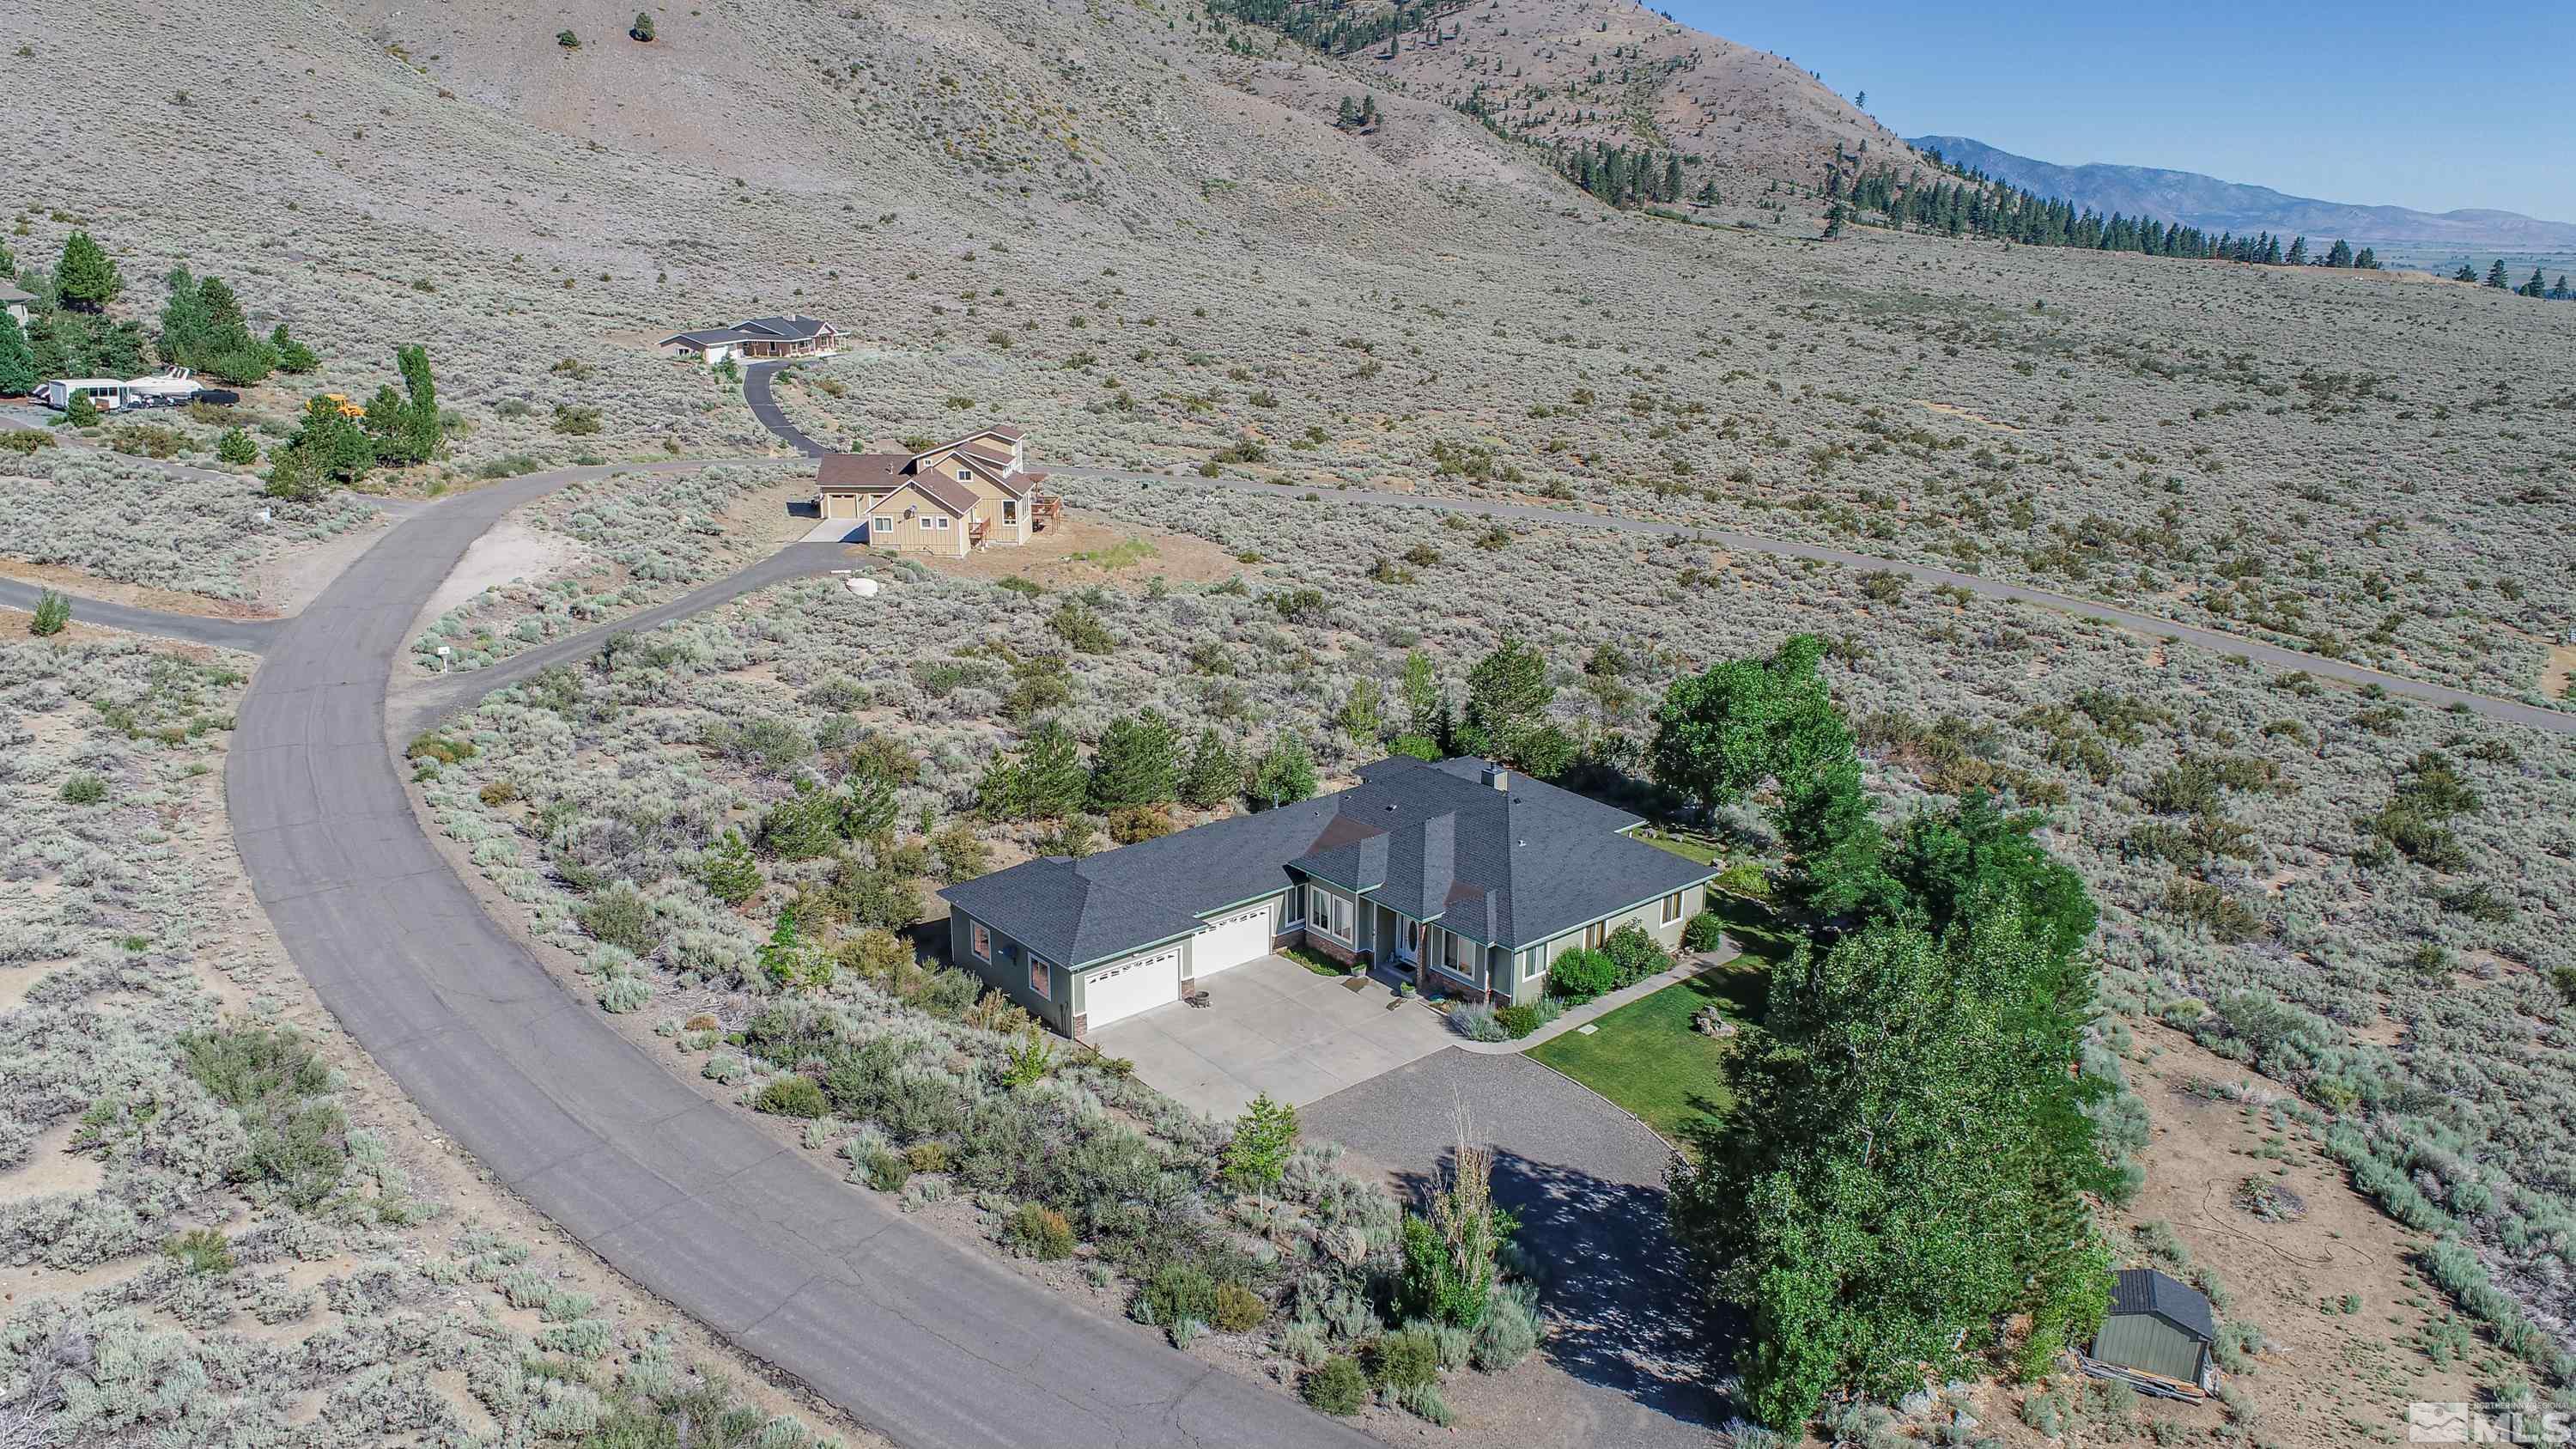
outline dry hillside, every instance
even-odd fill
[[[656,40],[629,39],[630,3],[181,0],[155,8],[151,44],[65,0],[0,13],[0,76],[15,99],[1,225],[23,265],[47,266],[75,227],[102,240],[128,281],[113,314],[150,322],[175,264],[228,277],[262,329],[282,319],[323,354],[321,373],[253,389],[243,415],[272,447],[307,389],[372,393],[402,342],[428,345],[449,419],[447,456],[399,481],[422,491],[579,459],[771,451],[735,388],[654,355],[667,331],[791,309],[835,319],[850,350],[781,382],[781,404],[816,435],[865,443],[1010,418],[1048,462],[1274,478],[1266,495],[1085,480],[1070,489],[1089,523],[1167,551],[1171,586],[1091,599],[1120,647],[1071,660],[1063,718],[1085,740],[1142,702],[1249,747],[1298,731],[1343,765],[1334,711],[1418,645],[1452,684],[1502,636],[1531,640],[1560,667],[1568,728],[1640,735],[1644,706],[1679,670],[1824,632],[1883,792],[1995,785],[2052,810],[2055,836],[2104,897],[2113,997],[2306,1094],[2299,1129],[2372,1166],[2374,1195],[2453,1242],[2442,1277],[2487,1273],[2557,1341],[2576,1317],[2576,1169],[2568,1162],[2573,753],[2565,739],[2374,698],[2051,614],[1951,599],[1893,578],[1685,544],[1686,528],[1734,528],[2014,578],[2504,696],[2556,700],[2576,619],[2567,309],[2400,275],[2255,268],[1957,242],[1861,227],[1827,245],[1809,200],[1748,189],[1694,226],[1603,208],[1454,104],[1480,85],[1546,136],[1669,146],[1748,176],[1810,181],[1835,150],[1900,146],[1796,68],[1628,7],[1546,0],[1452,10],[1393,54],[1328,56],[1188,4],[1143,0],[726,4],[654,8]],[[706,779],[695,714],[790,719],[816,740],[862,705],[937,773],[906,806],[965,818],[975,776],[1027,732],[1001,705],[1017,665],[964,654],[961,639],[1057,658],[1056,608],[963,575],[902,578],[880,609],[915,668],[858,649],[857,630],[767,630],[759,611],[815,603],[788,589],[684,628],[699,642],[632,688],[691,727],[666,734],[615,711],[554,724],[525,702],[492,705],[480,777],[599,810],[563,742],[753,807],[781,780]],[[436,623],[493,657],[688,581],[667,555],[771,475],[564,503],[563,530],[610,569],[470,598]],[[87,450],[23,474],[27,497],[95,486],[103,506],[7,553],[45,566],[235,599],[294,542],[342,536],[357,520],[282,515],[170,565],[157,473]],[[1671,520],[1669,545],[1550,525],[1485,535],[1336,500],[1352,485],[1609,508]],[[2282,1341],[2392,1355],[2445,1309],[2378,1301],[2419,1288],[2389,1274],[2361,1313]],[[468,790],[453,805],[534,892],[559,891],[521,817]],[[2388,818],[2438,768],[2459,770],[2474,798],[2432,837]],[[1572,671],[1604,642],[1631,651],[1636,673],[1590,706]],[[1339,100],[1366,92],[1383,118],[1367,135],[1334,125]],[[1266,592],[1324,591],[1322,618],[1291,618]],[[2484,1381],[2516,1374],[2481,1328]],[[199,465],[214,429],[173,418]],[[725,949],[747,956],[759,933],[728,917]],[[2153,1188],[2184,1228],[2189,1187]],[[1241,592],[1194,570],[1233,558]]]

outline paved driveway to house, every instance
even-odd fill
[[[1537,1265],[1552,1334],[1538,1355],[1544,1364],[1515,1376],[1514,1426],[1528,1444],[1704,1449],[1727,1411],[1706,1385],[1731,1325],[1709,1321],[1687,1265],[1666,1229],[1664,1174],[1671,1148],[1637,1119],[1570,1079],[1519,1054],[1483,1054],[1453,1047],[1307,1106],[1302,1113],[1305,1138],[1337,1140],[1349,1150],[1345,1167],[1385,1172],[1400,1195],[1413,1202],[1443,1181],[1455,1151],[1459,1103],[1471,1113],[1473,1137],[1494,1147],[1494,1199],[1519,1217],[1518,1241]]]
[[[1154,1009],[1093,1032],[1092,1041],[1104,1054],[1133,1060],[1137,1076],[1163,1093],[1212,1116],[1233,1117],[1258,1093],[1302,1106],[1441,1050],[1457,1040],[1441,1015],[1417,1000],[1398,1000],[1386,985],[1363,978],[1323,977],[1284,957],[1270,955],[1206,978],[1200,984],[1211,996],[1207,1008],[1176,1004]]]

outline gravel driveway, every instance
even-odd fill
[[[1653,1131],[1588,1089],[1523,1056],[1478,1054],[1450,1048],[1323,1099],[1302,1111],[1307,1136],[1343,1142],[1356,1169],[1381,1168],[1412,1199],[1436,1186],[1454,1151],[1456,1104],[1467,1105],[1475,1134],[1496,1148],[1495,1199],[1520,1217],[1519,1241],[1542,1266],[1545,1305],[1554,1321],[1523,1425],[1525,1443],[1618,1445],[1625,1449],[1706,1444],[1724,1414],[1701,1360],[1712,1339],[1686,1266],[1666,1233],[1663,1179],[1670,1150]]]

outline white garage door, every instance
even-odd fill
[[[1193,940],[1194,978],[1200,979],[1258,958],[1270,950],[1267,903],[1214,919]]]
[[[1175,946],[1129,962],[1084,973],[1085,1030],[1095,1030],[1112,1022],[1178,999],[1181,950]]]

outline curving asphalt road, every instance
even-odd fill
[[[572,480],[619,471],[598,467],[532,475],[461,496],[399,524],[278,634],[240,709],[225,781],[232,829],[255,890],[291,956],[344,1026],[490,1174],[627,1275],[905,1446],[1178,1445],[1271,1449],[1375,1443],[1240,1376],[1201,1364],[1035,1285],[845,1185],[807,1153],[782,1148],[614,1030],[487,915],[422,832],[387,740],[386,690],[416,614],[466,550],[505,511]],[[704,465],[639,465],[638,472]]]
[[[2358,685],[2377,684],[2387,692],[2446,707],[2457,705],[2489,718],[2563,734],[2576,734],[2576,714],[2412,679],[2098,601],[1936,567],[1741,532],[1707,529],[1625,515],[1488,501],[1354,489],[1336,489],[1322,494],[1326,501],[1605,529],[1664,538],[1683,538],[1728,550],[1809,559],[1857,568],[1896,571],[1925,584],[1954,586],[1984,598],[2035,604],[2286,669]],[[1186,478],[1059,466],[1051,468],[1053,476],[1160,485],[1178,490],[1199,487],[1277,497],[1310,490],[1238,477]]]
[[[264,651],[280,629],[282,621],[229,619],[139,608],[69,594],[73,621],[251,652]],[[0,608],[33,611],[45,588],[13,579],[0,579]]]
[[[835,543],[792,543],[740,571],[680,597],[629,616],[517,653],[489,667],[428,679],[390,698],[387,709],[395,739],[409,738],[445,714],[474,705],[493,692],[555,664],[591,657],[615,634],[643,632],[675,619],[688,617],[779,581],[828,572],[847,563],[847,548]]]
[[[771,390],[772,374],[786,363],[769,362],[750,365],[744,369],[743,391],[745,400],[757,421],[779,438],[809,457],[820,457],[831,450],[795,425],[775,402]]]

